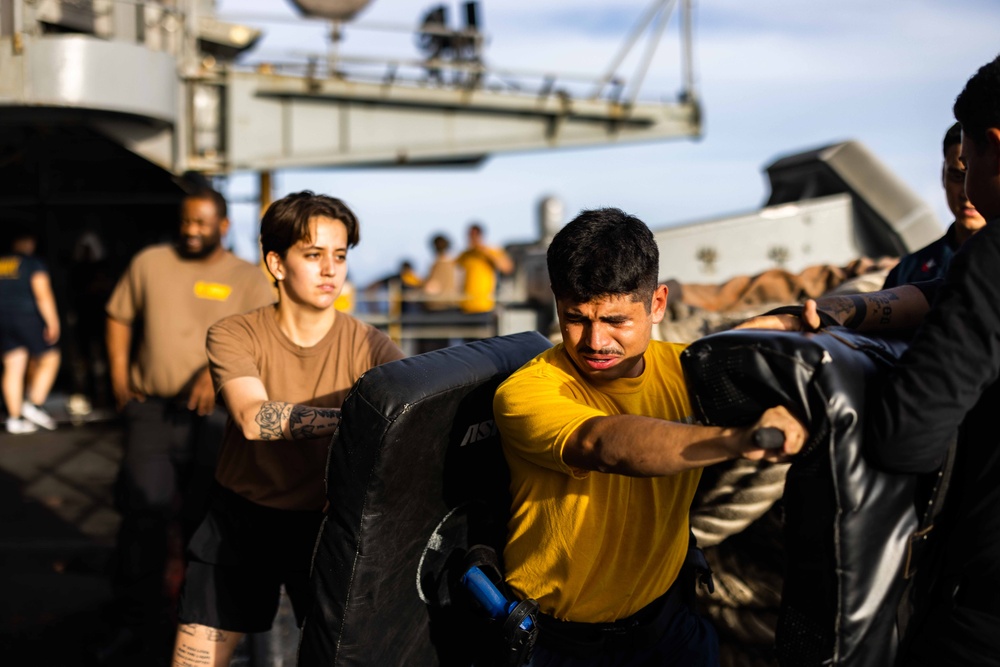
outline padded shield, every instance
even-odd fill
[[[906,583],[902,575],[908,538],[919,522],[914,507],[916,480],[912,475],[888,473],[875,468],[864,458],[862,413],[867,394],[877,395],[880,379],[906,346],[903,342],[871,339],[840,328],[817,334],[745,330],[715,334],[696,341],[683,353],[682,362],[697,415],[705,424],[731,426],[752,425],[765,409],[782,403],[809,427],[810,439],[788,469],[783,501],[785,517],[784,538],[788,563],[776,636],[779,663],[801,667],[816,665],[884,666],[893,664],[897,645],[896,609]]]
[[[344,402],[341,424],[333,438],[327,472],[329,509],[317,543],[312,572],[316,600],[304,626],[299,647],[300,666],[470,665],[474,649],[482,647],[481,627],[456,582],[462,571],[468,545],[482,543],[502,550],[510,504],[509,475],[493,420],[492,403],[496,387],[521,365],[552,345],[541,334],[531,332],[474,342],[397,361],[369,370],[354,386]]]

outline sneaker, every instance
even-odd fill
[[[27,434],[32,433],[38,430],[38,427],[34,424],[22,418],[18,418],[8,417],[6,421],[6,429],[11,434]]]
[[[85,395],[77,393],[70,396],[67,402],[67,410],[72,417],[85,417],[91,414],[93,410],[92,404]]]
[[[22,418],[33,424],[41,427],[47,430],[55,430],[57,426],[55,420],[43,409],[29,402],[25,401],[22,406]]]

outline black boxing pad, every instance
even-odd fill
[[[681,358],[696,415],[705,424],[731,426],[751,425],[766,408],[782,403],[809,427],[810,439],[788,469],[783,500],[787,565],[776,637],[776,652],[781,665],[804,667],[815,665],[885,666],[893,664],[898,641],[896,630],[896,609],[906,583],[902,575],[908,538],[919,522],[914,507],[916,476],[879,471],[866,459],[863,446],[863,407],[868,396],[877,396],[879,381],[906,347],[902,342],[869,338],[840,328],[816,334],[752,330],[731,331],[708,336],[691,344]]]
[[[332,441],[327,473],[329,509],[317,542],[312,575],[316,599],[303,627],[299,650],[299,666],[469,665],[481,639],[471,607],[454,585],[468,546],[481,543],[502,550],[510,504],[508,471],[493,420],[492,403],[496,388],[506,377],[552,344],[539,333],[529,332],[484,340],[440,350],[383,365],[366,372],[345,399],[341,423]]]

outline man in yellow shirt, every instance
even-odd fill
[[[657,284],[658,250],[652,234],[643,222],[616,209],[585,211],[558,233],[549,247],[546,260],[564,342],[527,363],[498,388],[493,407],[511,474],[512,508],[504,557],[507,584],[519,597],[538,600],[540,632],[531,665],[717,665],[718,647],[714,629],[683,602],[681,569],[688,551],[690,504],[704,466],[734,458],[782,460],[800,449],[806,436],[803,426],[783,407],[770,408],[752,428],[723,428],[695,425],[678,358],[684,346],[651,340],[653,326],[665,317],[667,286]],[[782,450],[761,450],[751,442],[754,430],[774,426],[785,433]]]
[[[459,255],[456,261],[458,265],[464,272],[464,285],[463,289],[465,296],[461,304],[462,311],[466,313],[482,313],[492,311],[495,306],[495,294],[497,283],[497,273],[508,275],[513,272],[514,265],[511,259],[502,249],[488,246],[483,239],[484,231],[481,225],[475,223],[469,227],[468,233],[469,247]]]

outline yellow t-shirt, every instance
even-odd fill
[[[679,360],[683,345],[653,341],[645,353],[645,370],[639,378],[623,378],[599,389],[582,378],[561,345],[544,352],[509,377],[498,389],[494,401],[494,414],[511,474],[512,509],[504,558],[507,583],[521,596],[537,599],[542,611],[560,619],[581,622],[610,622],[632,615],[663,594],[676,579],[687,552],[689,532],[689,509],[702,471],[698,469],[667,477],[641,478],[575,469],[562,462],[562,451],[570,435],[586,420],[598,416],[630,414],[693,424],[692,412]]]
[[[464,285],[463,289],[465,296],[460,305],[463,312],[470,313],[490,312],[495,306],[495,293],[497,281],[496,272],[496,264],[503,251],[497,248],[482,247],[467,250],[460,254],[456,261],[464,272]]]

